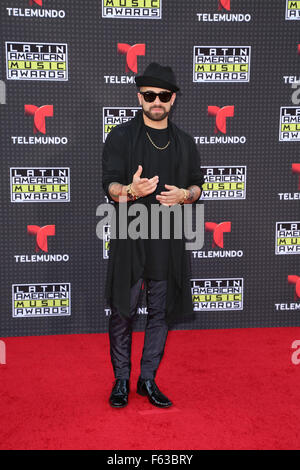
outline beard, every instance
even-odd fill
[[[151,107],[149,111],[145,111],[147,110],[143,109],[144,114],[150,119],[154,121],[160,121],[164,119],[168,116],[169,112],[170,111],[166,111],[165,108],[158,106],[155,106],[161,109],[162,109],[163,112],[154,112],[150,110],[152,109]]]

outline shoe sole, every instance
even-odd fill
[[[167,408],[172,406],[173,404],[173,403],[166,405],[159,405],[153,402],[146,392],[141,391],[137,389],[137,394],[139,394],[141,396],[147,396],[148,399],[150,403],[154,406],[161,408]]]
[[[127,406],[129,404],[127,403],[123,405],[114,405],[109,402],[110,406],[113,408],[123,408]]]

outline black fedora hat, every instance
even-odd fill
[[[176,84],[176,81],[174,73],[171,67],[167,66],[162,66],[158,63],[152,62],[146,68],[143,75],[137,76],[135,78],[135,82],[138,87],[145,86],[149,86],[163,88],[175,92],[179,90],[179,88]]]

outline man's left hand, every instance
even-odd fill
[[[165,187],[169,190],[167,191],[163,191],[158,195],[156,195],[156,199],[163,205],[168,206],[172,206],[181,202],[183,198],[184,194],[183,190],[173,185],[169,185],[165,184]]]

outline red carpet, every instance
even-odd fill
[[[116,410],[109,406],[108,399],[113,382],[113,376],[109,357],[108,334],[101,334],[6,338],[7,354],[6,365],[0,365],[0,449],[172,449],[300,449],[300,399],[299,395],[300,365],[294,365],[291,361],[291,343],[300,337],[300,328],[262,328],[256,329],[185,331],[171,331],[168,338],[165,355],[157,375],[157,382],[162,391],[174,401],[174,407],[166,410],[155,408],[146,399],[135,393],[139,362],[142,347],[143,333],[135,333],[133,340],[133,370],[131,384],[130,402],[127,408]]]

